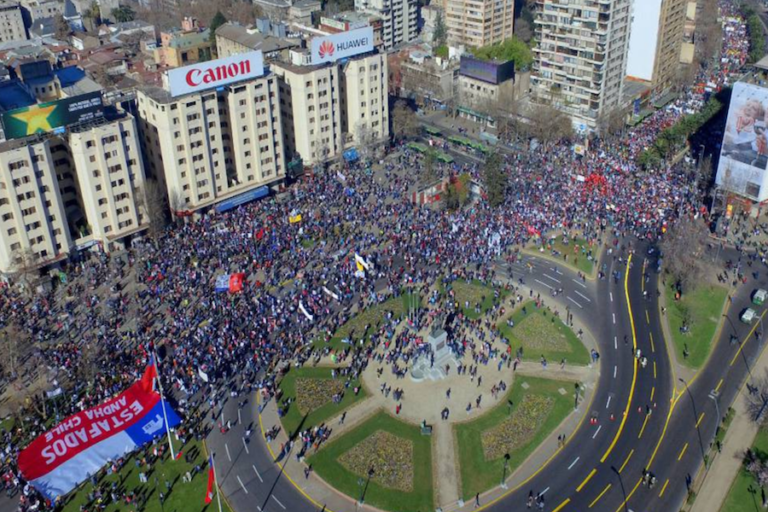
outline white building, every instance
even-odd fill
[[[444,22],[447,30],[448,42],[454,45],[464,45],[474,47],[480,47],[500,43],[513,36],[514,28],[514,0],[443,0],[444,16]]]
[[[4,43],[12,41],[16,41],[27,40],[28,38],[23,19],[21,8],[18,2],[8,1],[2,1],[0,4],[0,43]]]
[[[410,42],[416,39],[418,35],[418,0],[355,0],[355,11],[377,14],[382,20],[382,38],[384,49],[388,50],[398,45]]]

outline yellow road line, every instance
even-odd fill
[[[636,491],[637,489],[640,485],[642,481],[642,477],[640,478],[639,478],[636,484],[632,490],[622,503],[618,507],[615,512],[619,512],[624,508],[626,504]]]
[[[650,322],[648,310],[645,310],[646,319],[648,324],[650,324]]]
[[[568,498],[557,507],[552,511],[554,512],[559,512],[570,502],[570,498]]]
[[[652,387],[651,398],[650,396],[650,400],[652,403],[654,398],[655,392],[655,387],[656,386]]]
[[[631,385],[629,397],[626,406],[619,428],[612,442],[599,462],[604,463],[614,448],[623,430],[630,412],[631,403],[633,398],[637,379],[637,374],[638,362],[636,358],[633,358],[633,377]],[[633,343],[633,352],[637,350],[637,340],[634,322],[628,290],[628,280],[630,272],[632,255],[630,254],[627,260],[627,271],[625,274],[625,281],[624,285],[631,330]]]
[[[684,455],[687,449],[688,445],[688,443],[686,443],[680,453],[677,460],[680,461]]]
[[[649,333],[651,348],[652,353],[655,353],[655,347],[652,334],[653,333]]]
[[[676,402],[672,401],[665,423],[662,433],[652,454],[646,467],[650,470],[650,468],[654,460],[658,450],[663,440],[664,440],[668,425],[671,418],[672,413],[673,413]]]
[[[721,378],[717,385],[715,389],[716,392],[718,392],[724,381],[724,380],[725,379]]]
[[[759,320],[750,331],[744,339],[740,345],[739,348],[730,363],[730,366],[733,366],[737,358],[740,354],[742,350],[745,345],[749,340],[761,322]],[[759,316],[761,321],[768,311],[767,309]]]
[[[696,424],[696,428],[698,428],[705,415],[706,414],[702,412]]]
[[[589,506],[589,508],[592,508],[603,496],[611,487],[613,485],[609,483],[599,495],[593,500]]]
[[[661,490],[660,495],[659,493],[659,497],[660,499],[663,495],[669,483],[669,479],[667,479]]]
[[[598,470],[595,467],[584,480],[576,489],[576,492],[580,492],[584,486],[588,483]]]
[[[634,452],[634,449],[632,449],[629,453],[624,462],[619,469],[619,473],[621,473],[628,463],[630,459]]]
[[[638,436],[638,440],[639,439],[641,438],[643,434],[647,423],[650,416],[650,414],[646,414],[641,430]]]

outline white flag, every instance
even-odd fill
[[[313,315],[309,314],[307,310],[305,308],[302,302],[300,302],[299,307],[300,311],[306,316],[308,320],[313,321]]]

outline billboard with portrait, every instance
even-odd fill
[[[46,133],[71,125],[94,120],[103,116],[101,92],[95,92],[54,101],[36,104],[2,113],[2,121],[6,139],[12,139],[21,138],[39,133]]]
[[[723,140],[716,181],[718,185],[728,190],[761,202],[768,197],[768,136],[766,132],[768,124],[768,89],[739,81],[733,88]]]

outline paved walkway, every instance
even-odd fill
[[[722,448],[722,452],[716,455],[710,468],[699,488],[696,499],[690,512],[719,512],[727,496],[733,481],[742,467],[742,461],[745,452],[753,443],[758,431],[758,427],[748,416],[746,410],[746,402],[744,397],[747,392],[746,387],[742,387],[733,404],[735,415],[726,435]],[[768,350],[764,350],[752,370],[754,374],[761,375],[768,371]]]

